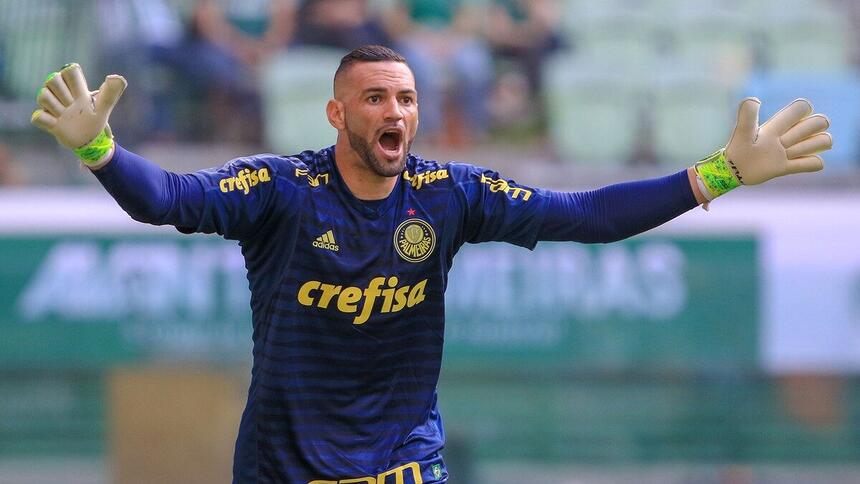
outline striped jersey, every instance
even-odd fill
[[[447,473],[440,454],[445,438],[436,398],[444,336],[444,294],[453,257],[463,243],[496,240],[533,248],[546,197],[543,192],[502,179],[497,173],[458,163],[440,164],[410,155],[392,193],[384,201],[366,202],[354,197],[337,172],[333,147],[316,152],[306,151],[294,156],[261,155],[233,160],[221,168],[184,175],[183,183],[201,183],[204,201],[176,195],[166,220],[187,232],[217,233],[240,242],[250,284],[253,325],[253,356],[252,379],[235,449],[234,482],[322,483],[355,482],[429,483],[447,481]]]

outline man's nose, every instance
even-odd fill
[[[386,101],[384,115],[386,120],[391,121],[389,120],[397,121],[403,118],[402,107],[396,97],[393,97]]]

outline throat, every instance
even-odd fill
[[[369,200],[359,199],[363,205],[370,209],[374,210],[378,210],[388,198],[383,198],[381,199],[377,199]]]
[[[335,148],[334,163],[342,181],[351,194],[356,198],[363,201],[383,200],[387,198],[394,189],[401,175],[388,177],[380,176],[367,167],[358,154],[348,146],[342,146],[340,140]]]

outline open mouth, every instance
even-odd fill
[[[378,142],[383,152],[393,156],[399,154],[402,143],[402,134],[400,130],[394,129],[390,129],[383,132],[380,136]]]

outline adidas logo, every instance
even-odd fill
[[[335,243],[334,235],[332,230],[328,230],[326,233],[318,237],[313,241],[312,245],[317,248],[327,249],[335,252],[339,251],[339,246]]]

